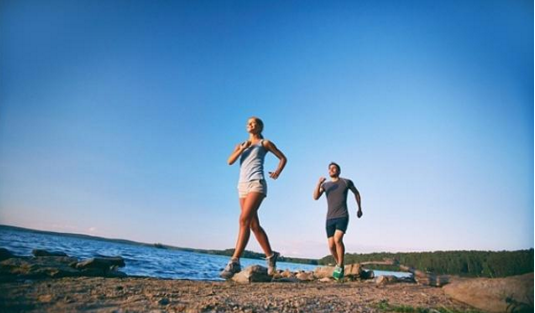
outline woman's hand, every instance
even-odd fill
[[[250,140],[246,140],[248,141],[244,141],[240,146],[240,148],[242,152],[247,149],[247,148],[251,146],[251,144],[252,144]]]
[[[280,173],[276,171],[274,172],[269,172],[270,179],[271,178],[275,180],[279,177]]]

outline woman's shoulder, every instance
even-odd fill
[[[263,139],[260,140],[260,142],[262,146],[267,148],[268,146],[273,145],[273,142],[268,139],[263,138]]]

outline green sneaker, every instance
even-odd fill
[[[342,280],[344,276],[344,268],[340,266],[337,265],[334,270],[333,273],[333,278],[336,280]]]

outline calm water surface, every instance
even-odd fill
[[[101,256],[120,256],[125,259],[126,267],[119,269],[129,275],[134,275],[164,278],[201,280],[222,280],[218,273],[224,268],[230,257],[166,249],[161,249],[150,246],[143,246],[132,244],[111,242],[94,239],[78,238],[60,235],[36,233],[19,230],[5,229],[0,227],[0,247],[6,248],[17,255],[30,256],[33,249],[44,249],[50,251],[61,251],[72,257],[83,259]],[[317,266],[311,265],[281,262],[277,262],[277,269],[295,271],[301,270],[312,271]],[[255,264],[265,265],[265,260],[241,259],[242,268]],[[376,275],[387,275],[406,276],[411,274],[393,272],[375,271]]]

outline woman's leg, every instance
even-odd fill
[[[256,210],[253,217],[250,228],[253,232],[256,238],[264,252],[267,258],[274,254],[273,253],[266,233],[262,227],[261,228],[258,216],[258,210]]]
[[[251,225],[259,207],[264,197],[263,193],[249,192],[245,198],[240,198],[241,212],[239,222],[239,232],[237,241],[235,251],[232,257],[234,259],[239,259],[244,251],[250,237]]]

